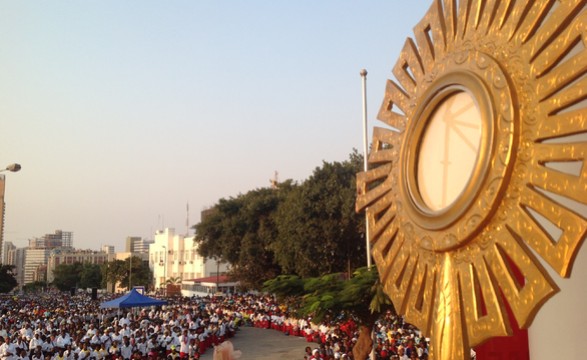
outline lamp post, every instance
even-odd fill
[[[216,293],[219,293],[219,280],[220,282],[219,275],[219,260],[217,257],[216,259],[217,270],[216,275]]]
[[[162,246],[162,247],[164,250],[165,259],[163,263],[164,268],[163,277],[163,283],[160,284],[160,286],[163,286],[166,278],[166,274],[167,260],[167,249],[165,245]]]
[[[129,261],[129,291],[130,291],[132,287],[131,287],[132,269],[132,252],[130,252]]]
[[[5,203],[4,199],[5,189],[5,175],[1,174],[0,177],[0,264],[2,263],[4,246],[3,247],[4,238],[3,240],[4,226],[4,219]],[[1,169],[0,172],[7,172],[5,171],[13,172],[17,172],[21,169],[21,165],[17,163],[9,164],[5,169]]]

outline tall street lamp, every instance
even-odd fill
[[[163,282],[160,282],[160,287],[163,287],[166,279],[167,258],[167,247],[164,245],[162,245],[163,250],[165,257],[163,263],[164,268],[163,275]]]
[[[129,261],[129,291],[130,291],[132,287],[131,287],[132,269],[132,252],[130,252]]]
[[[4,241],[3,237],[4,229],[5,203],[4,199],[5,189],[5,175],[0,173],[0,264],[2,263],[3,257]],[[4,169],[0,169],[0,172],[7,172],[5,171],[14,172],[18,172],[21,168],[21,164],[14,163],[9,165]]]

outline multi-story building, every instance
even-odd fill
[[[14,261],[10,258],[11,254],[14,255],[14,251],[12,250],[16,249],[16,247],[12,242],[5,242],[3,246],[1,263],[4,264],[14,264]]]
[[[125,246],[125,252],[131,253],[136,252],[135,249],[135,244],[142,240],[142,238],[140,237],[132,236],[128,236],[126,239]]]
[[[25,248],[16,248],[15,246],[11,246],[7,248],[7,254],[6,258],[7,258],[6,264],[15,266],[16,273],[15,277],[20,288],[24,285],[24,274],[25,252]]]
[[[47,234],[40,238],[34,238],[29,240],[29,248],[46,248],[67,247],[71,248],[73,243],[73,234],[74,233],[60,230],[56,230],[54,234]]]
[[[47,282],[47,267],[46,263],[41,265],[37,266],[32,273],[32,282]]]
[[[109,255],[113,255],[115,252],[115,247],[112,245],[103,245],[101,248],[102,252],[104,252]]]
[[[46,268],[48,258],[52,248],[34,248],[28,247],[30,248],[25,248],[24,264],[23,271],[23,285],[36,281],[39,277],[39,268]],[[16,271],[19,271],[18,267]]]
[[[126,250],[124,251],[131,253],[148,253],[149,251],[149,245],[154,243],[154,240],[147,240],[140,237],[132,237],[130,236],[126,238]]]
[[[52,250],[56,248],[62,248],[71,249],[73,242],[73,233],[60,230],[56,230],[54,234],[47,234],[39,238],[34,238],[29,240],[29,247],[24,249],[24,263],[22,268],[17,267],[15,271],[24,273],[23,274],[22,286],[35,281],[46,281],[47,277],[47,272],[46,272],[49,256]]]
[[[195,244],[193,236],[187,237],[175,233],[174,229],[168,229],[162,231],[158,231],[155,235],[154,243],[150,246],[149,255],[149,265],[153,273],[156,289],[161,288],[169,279],[178,280],[184,280],[212,276],[219,274],[225,274],[228,270],[228,264],[209,259],[206,259],[197,254],[197,244]]]
[[[67,247],[71,248],[73,245],[73,232],[69,232],[60,230],[56,230],[54,234],[46,234],[45,236],[46,240],[49,244],[53,243],[57,244],[61,241],[61,247]]]
[[[70,265],[76,263],[102,264],[107,262],[109,255],[106,253],[101,251],[85,250],[76,250],[72,248],[57,248],[50,251],[47,266],[47,282],[52,282],[54,279],[54,271],[57,266],[64,264]]]
[[[149,252],[150,245],[154,243],[154,240],[150,239],[140,239],[142,240],[136,243],[135,244],[135,249],[134,253],[148,254]]]

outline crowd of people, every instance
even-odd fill
[[[287,308],[277,303],[271,296],[243,294],[220,297],[167,298],[169,304],[159,307],[123,309],[100,309],[100,303],[107,299],[93,300],[85,293],[74,295],[53,291],[33,295],[7,296],[0,299],[0,360],[68,360],[85,359],[89,360],[116,359],[199,359],[202,354],[233,336],[240,326],[253,326],[280,331],[289,336],[304,336],[308,342],[306,349],[300,349],[300,359],[352,359],[352,349],[358,338],[358,329],[355,323],[349,320],[334,320],[320,324],[313,324],[310,318],[300,319],[291,316]],[[388,313],[379,320],[376,327],[376,354],[378,359],[427,359],[427,341],[411,326],[403,322],[400,318]]]
[[[345,319],[332,319],[315,325],[310,318],[303,318],[289,317],[286,309],[267,298],[259,304],[261,308],[254,312],[251,316],[253,326],[264,328],[270,328],[291,336],[303,336],[310,345],[306,346],[303,359],[312,360],[353,359],[352,349],[358,340],[359,333],[357,324],[353,320]],[[411,359],[428,359],[429,339],[422,336],[419,330],[391,312],[386,312],[376,323],[374,330],[374,351],[376,359],[381,360],[398,359],[402,360]]]

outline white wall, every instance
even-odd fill
[[[554,359],[577,360],[587,359],[587,351],[585,346],[587,339],[585,332],[587,328],[587,248],[585,243],[577,256],[570,279],[561,279],[559,275],[551,271],[548,272],[556,281],[561,290],[542,307],[528,331],[529,336],[530,360],[550,360]]]

